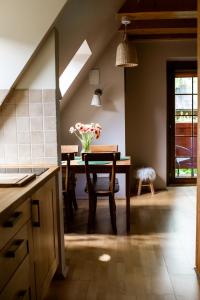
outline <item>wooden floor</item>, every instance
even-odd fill
[[[67,263],[70,267],[68,276],[66,280],[53,282],[46,300],[176,300],[200,300],[199,282],[194,269],[195,261],[195,221],[196,187],[176,187],[157,193],[153,196],[147,194],[131,198],[131,234],[127,236],[125,230],[125,201],[117,200],[118,236],[112,235],[108,210],[107,201],[99,201],[97,209],[97,221],[96,234],[90,235],[85,234],[87,218],[87,201],[80,201],[75,221],[74,232],[65,236],[66,256]]]

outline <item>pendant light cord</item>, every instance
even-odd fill
[[[124,24],[125,28],[124,29],[124,36],[123,40],[126,41],[127,39],[127,24]]]

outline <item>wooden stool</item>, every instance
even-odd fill
[[[154,195],[155,193],[153,182],[154,181],[156,177],[156,173],[154,169],[149,167],[147,168],[142,168],[138,169],[136,173],[136,177],[139,181],[138,186],[138,190],[137,195],[139,196],[141,194],[142,186],[149,186],[150,190],[151,190],[151,194]]]

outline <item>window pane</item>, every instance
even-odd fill
[[[196,115],[197,115],[198,111],[197,112],[198,106],[198,96],[197,95],[193,95],[193,114]]]
[[[197,77],[193,77],[193,92],[194,94],[198,94],[198,82]]]
[[[192,155],[192,137],[182,136],[176,136],[175,139],[175,156],[178,157],[191,157]]]
[[[192,96],[190,95],[176,95],[175,98],[175,110],[176,115],[191,115],[192,113]]]
[[[187,77],[181,78],[177,77],[179,78],[175,78],[175,94],[192,94],[192,77]]]
[[[192,134],[192,117],[187,117],[188,120],[185,120],[185,122],[179,122],[179,120],[180,118],[184,118],[186,117],[176,117],[175,124],[175,135],[178,136],[191,136]]]

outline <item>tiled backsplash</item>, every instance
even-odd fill
[[[0,163],[42,163],[57,164],[57,143],[56,120],[56,107],[55,90],[15,90],[12,96],[6,101],[2,105],[0,109]]]

